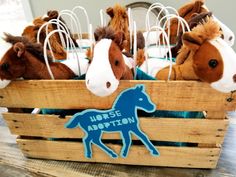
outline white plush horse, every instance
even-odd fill
[[[87,72],[86,77],[86,85],[88,89],[94,94],[98,96],[107,96],[113,93],[117,89],[119,84],[119,80],[130,80],[134,78],[134,73],[133,71],[134,63],[133,59],[126,56],[122,54],[122,45],[124,34],[122,33],[115,33],[111,28],[107,27],[102,27],[104,28],[99,28],[95,30],[95,38],[97,42],[94,47],[92,60]]]

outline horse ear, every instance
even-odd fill
[[[16,53],[18,58],[19,58],[24,54],[25,50],[25,45],[21,42],[16,42],[18,43],[14,44],[13,48]]]
[[[204,4],[205,3],[201,0],[197,0],[197,2],[196,0],[192,11],[196,13],[200,13],[201,12],[201,8]]]
[[[105,28],[99,27],[94,31],[94,37],[96,42],[100,40],[105,34],[106,33]]]
[[[57,19],[59,15],[58,11],[55,10],[51,10],[47,12],[48,18],[48,20],[46,19],[48,21],[52,19]]]
[[[203,41],[202,40],[199,36],[192,34],[190,33],[192,32],[187,32],[183,34],[182,39],[184,45],[189,48],[193,50],[195,50],[199,49],[199,48]]]
[[[106,12],[112,19],[114,16],[114,12],[112,7],[109,7],[106,11]]]
[[[94,35],[94,36],[96,43],[99,39],[99,35],[97,30],[95,30]]]
[[[136,89],[140,91],[144,91],[144,85],[140,85],[136,86]]]

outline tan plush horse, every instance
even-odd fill
[[[176,64],[173,66],[170,79],[173,80],[198,80],[209,83],[212,87],[222,92],[228,92],[236,90],[236,54],[233,50],[221,37],[222,33],[219,25],[216,21],[211,18],[202,24],[197,26],[190,32],[184,33],[182,37],[183,45],[178,56],[177,55]],[[156,78],[159,80],[166,80],[168,77],[170,67],[167,67],[156,73]]]

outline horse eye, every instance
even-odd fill
[[[117,60],[115,60],[115,66],[118,66],[119,65],[119,61]]]
[[[215,59],[211,59],[208,63],[209,67],[214,68],[218,65],[218,61]]]
[[[143,101],[143,98],[139,98],[139,101]]]
[[[3,63],[1,67],[2,70],[8,70],[9,68],[9,64],[5,63]]]

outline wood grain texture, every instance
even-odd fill
[[[84,157],[83,144],[78,142],[55,141],[39,140],[21,139],[17,139],[18,144],[25,156],[35,158],[52,159],[72,161],[89,162],[111,163],[116,164],[142,165],[153,166],[183,167],[190,168],[215,168],[220,154],[220,148],[202,148],[180,147],[157,147],[161,155],[158,157],[152,157],[144,146],[138,145],[140,146],[132,145],[129,154],[127,158],[121,158],[113,159],[111,158],[101,150],[95,146],[92,146],[93,152],[93,159],[88,159]],[[108,146],[114,150],[118,155],[122,147],[119,145],[115,145],[109,144]]]
[[[229,121],[227,120],[218,120],[196,119],[158,118],[140,118],[140,124],[141,128],[148,136],[151,140],[164,141],[182,142],[203,143],[222,144],[226,133]],[[12,134],[18,135],[31,136],[42,137],[65,138],[82,138],[84,135],[83,131],[79,128],[73,129],[68,129],[64,128],[65,123],[68,122],[71,117],[69,116],[64,119],[59,119],[58,116],[52,115],[23,114],[17,113],[5,113],[3,115]],[[116,134],[104,133],[103,139],[120,139],[120,135],[118,133]]]
[[[206,118],[209,119],[225,119],[226,117],[226,112],[224,111],[207,111],[207,115]]]
[[[213,170],[203,169],[170,168],[163,167],[133,166],[102,163],[96,163],[74,162],[66,161],[44,160],[37,159],[25,158],[18,147],[15,142],[15,138],[12,136],[10,134],[6,127],[0,128],[0,138],[0,175],[4,177],[21,177],[20,175],[27,177],[92,177],[96,176],[103,177],[142,177],[146,176],[151,177],[216,177],[236,177],[236,172],[235,168],[236,164],[236,141],[232,141],[236,138],[236,124],[231,124],[224,143],[220,159],[216,169]]]
[[[225,100],[232,95],[221,93],[210,88],[209,84],[199,82],[179,81],[173,81],[169,82],[161,81],[121,81],[119,88],[115,93],[108,97],[103,98],[92,95],[86,88],[84,81],[62,80],[50,81],[45,80],[35,81],[31,80],[29,81],[14,81],[9,86],[4,89],[0,89],[0,105],[5,107],[44,108],[54,108],[77,109],[84,109],[91,108],[106,109],[111,108],[114,100],[121,91],[127,88],[133,87],[137,84],[145,84],[147,92],[150,96],[153,102],[157,105],[157,109],[161,110],[200,111],[205,111],[234,110],[236,107],[236,101],[228,102]],[[236,98],[234,93],[233,97]]]

